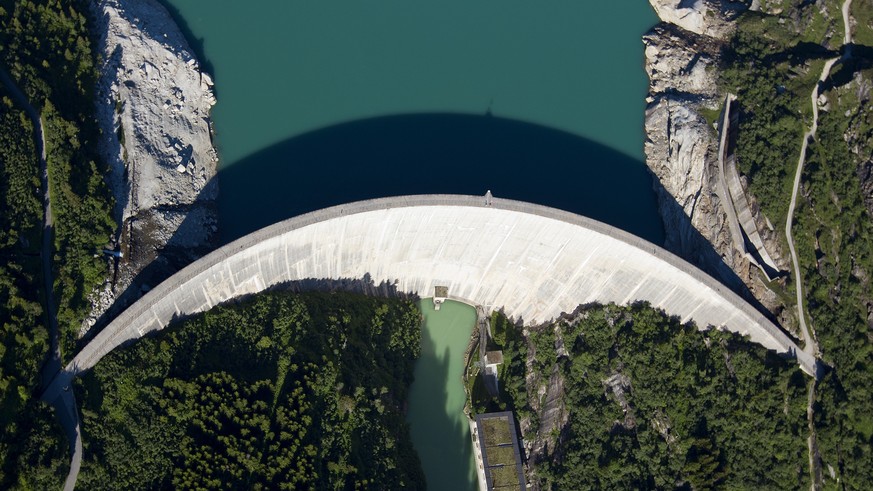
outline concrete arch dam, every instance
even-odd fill
[[[399,291],[432,297],[436,285],[448,286],[449,296],[490,308],[503,307],[509,316],[533,323],[548,321],[589,301],[626,303],[642,299],[685,321],[694,319],[699,327],[715,326],[745,335],[767,348],[796,357],[803,371],[816,374],[816,359],[802,351],[784,332],[726,287],[678,257],[642,239],[592,219],[548,207],[504,199],[453,195],[421,195],[370,200],[332,207],[280,222],[244,237],[205,256],[154,288],[110,323],[58,375],[43,397],[49,400],[78,373],[95,365],[103,356],[121,344],[165,327],[175,318],[196,314],[239,296],[257,293],[280,283],[308,279],[348,279],[369,276],[374,282],[388,281]]]

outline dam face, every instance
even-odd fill
[[[516,201],[472,196],[426,195],[370,200],[329,208],[281,222],[228,244],[192,264],[157,287],[117,317],[78,354],[58,379],[67,379],[93,366],[102,356],[123,343],[167,326],[172,320],[207,310],[215,305],[243,295],[254,294],[281,283],[310,279],[370,279],[377,284],[385,282],[398,291],[432,297],[435,286],[448,286],[448,296],[491,309],[503,309],[506,315],[526,323],[544,323],[587,302],[646,302],[686,321],[693,319],[700,328],[718,327],[749,336],[751,340],[777,352],[795,355],[803,371],[815,375],[816,359],[806,354],[776,326],[730,290],[680,258],[648,242],[600,222],[555,209]]]

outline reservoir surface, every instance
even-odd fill
[[[254,5],[231,0],[165,0],[206,68],[214,74],[218,104],[212,110],[222,169],[219,175],[222,236],[225,242],[286,217],[353,200],[401,194],[438,193],[484,194],[490,188],[496,196],[536,202],[591,216],[660,243],[663,237],[650,178],[643,163],[643,122],[647,84],[641,37],[657,20],[649,4],[640,1],[535,3],[525,0],[500,0],[428,2],[403,0],[345,1],[263,0]]]
[[[407,419],[410,425],[411,435],[422,464],[430,490],[475,490],[477,485],[468,420],[464,414],[465,394],[462,379],[464,367],[463,355],[476,322],[476,312],[473,307],[456,301],[446,301],[438,312],[434,310],[432,299],[427,298],[418,302],[424,316],[421,356],[415,366],[415,380],[410,390]]]
[[[173,13],[206,70],[214,75],[218,103],[212,112],[219,156],[221,238],[226,242],[283,219],[348,201],[404,194],[439,193],[483,195],[489,189],[497,196],[552,206],[601,220],[657,243],[663,243],[663,229],[650,176],[643,162],[643,124],[647,83],[641,36],[658,21],[647,2],[636,0],[606,2],[498,0],[427,2],[412,0],[351,1],[263,0],[254,4],[232,0],[161,0]],[[425,299],[422,356],[417,365],[408,414],[411,433],[432,490],[475,489],[469,430],[463,411],[462,358],[476,315],[470,306],[448,301],[438,313]]]

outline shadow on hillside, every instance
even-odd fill
[[[836,87],[842,87],[854,80],[857,73],[873,67],[873,47],[863,45],[851,44],[843,47],[843,53],[849,50],[850,56],[844,59],[834,67],[828,79],[822,84],[821,91],[825,92]]]
[[[795,66],[804,64],[810,60],[825,59],[832,58],[838,55],[836,51],[828,49],[820,44],[811,42],[798,42],[797,44],[783,51],[769,55],[764,58],[764,62],[769,66],[773,66],[779,63],[786,61]]]

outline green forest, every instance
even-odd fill
[[[65,352],[70,353],[87,305],[86,294],[104,279],[107,267],[93,256],[108,239],[114,227],[109,214],[110,201],[102,180],[105,171],[99,168],[94,155],[95,126],[92,115],[95,62],[86,16],[87,4],[84,0],[32,1],[0,0],[0,67],[8,73],[42,117],[46,137],[55,225],[53,264]],[[69,455],[51,409],[37,400],[41,368],[49,347],[40,251],[43,214],[39,165],[33,125],[6,87],[0,86],[0,210],[0,359],[0,488],[46,489],[58,486],[67,470]]]
[[[90,307],[88,296],[107,277],[107,264],[100,254],[116,227],[111,215],[112,200],[104,180],[107,170],[98,157],[96,143],[98,131],[94,113],[94,94],[98,62],[89,24],[87,0],[0,0],[0,62],[42,117],[45,135],[50,189],[54,219],[54,288],[58,314],[62,355],[73,353],[80,326]],[[10,180],[8,186],[27,186],[27,193],[18,192],[8,197],[5,209],[28,219],[28,224],[17,223],[19,230],[36,230],[29,243],[38,248],[41,230],[28,228],[42,221],[39,190],[37,157],[32,147],[10,150],[16,154],[12,161],[29,162],[29,173],[22,173],[14,184]],[[30,131],[12,128],[22,124],[10,120],[7,127],[4,119],[3,132]],[[36,208],[29,196],[37,199]]]
[[[702,332],[642,303],[626,307],[589,305],[572,320],[524,330],[496,314],[492,321],[493,348],[502,348],[507,365],[500,367],[500,398],[491,399],[474,389],[473,411],[514,410],[522,425],[531,423],[523,438],[532,443],[538,436],[554,442],[543,455],[530,456],[535,479],[545,490],[596,489],[773,489],[809,488],[806,407],[808,378],[792,360],[785,360],[735,334],[716,330]],[[568,416],[564,427],[542,428],[544,392],[538,390],[557,377],[564,381],[559,403]]]
[[[85,458],[79,478],[81,489],[193,489],[216,488],[259,489],[424,489],[424,477],[402,413],[420,346],[421,314],[411,301],[344,294],[274,292],[210,310],[108,355],[76,385],[84,430]]]
[[[0,429],[0,488],[7,489],[17,484],[25,487],[44,488],[59,484],[67,462],[66,443],[62,438],[51,409],[35,399],[40,382],[40,369],[48,350],[48,333],[43,312],[39,253],[41,236],[42,207],[38,196],[39,184],[37,159],[32,126],[23,111],[14,105],[4,88],[0,86],[0,210],[0,261],[0,419],[3,423]]]
[[[96,73],[85,0],[50,0],[28,1],[0,0],[0,67],[8,73],[42,117],[46,140],[54,220],[54,278],[63,352],[69,354],[88,305],[86,295],[106,277],[106,265],[93,255],[106,243],[115,227],[110,215],[110,199],[102,178],[105,174],[95,155],[96,125],[93,118],[93,90]],[[0,210],[0,351],[0,488],[57,489],[67,472],[69,458],[67,446],[50,407],[37,400],[40,382],[39,373],[48,351],[48,333],[40,255],[43,213],[39,165],[33,125],[5,87],[0,86]]]
[[[793,229],[811,321],[823,359],[832,369],[815,387],[815,426],[826,488],[866,489],[873,478],[873,328],[870,320],[873,309],[873,221],[861,190],[860,169],[873,155],[873,121],[869,92],[858,88],[873,79],[870,39],[873,4],[854,1],[850,11],[856,22],[853,56],[836,64],[820,90],[828,102],[819,112],[818,130],[807,151]],[[838,57],[844,29],[839,9],[842,2],[833,1],[785,6],[781,15],[748,12],[739,19],[737,34],[724,53],[721,85],[737,94],[741,109],[736,162],[749,180],[749,188],[773,223],[784,223],[803,134],[813,121],[810,94],[827,59]],[[795,295],[792,277],[781,298],[793,299]],[[783,250],[788,250],[783,236]]]

